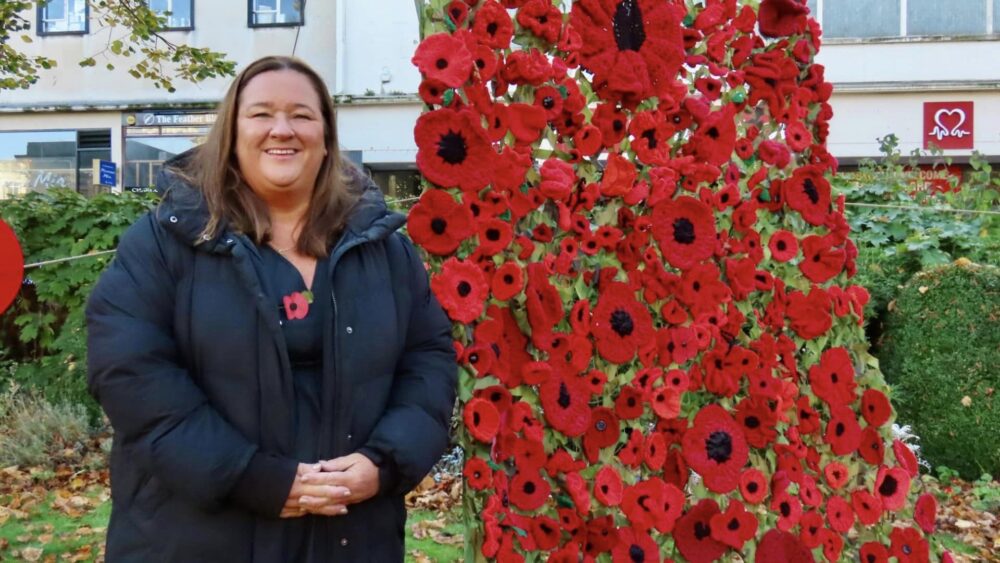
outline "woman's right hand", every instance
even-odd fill
[[[297,468],[297,472],[287,499],[280,515],[281,518],[290,518],[301,517],[308,513],[331,516],[346,514],[348,509],[342,500],[350,496],[349,488],[339,486],[307,484],[301,482],[301,476],[307,473],[321,471],[321,467],[316,464],[304,464],[300,463]],[[304,496],[310,499],[323,499],[324,501],[320,507],[313,505],[307,510],[301,506],[300,501]]]

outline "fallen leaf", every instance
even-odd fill
[[[926,286],[921,286],[917,289],[920,294],[924,294],[930,289]]]
[[[965,407],[970,407],[972,404],[972,398],[966,395],[961,400],[961,404]]]
[[[26,561],[32,562],[40,560],[43,553],[42,548],[32,547],[26,547],[21,550],[21,557]]]

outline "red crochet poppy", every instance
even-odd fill
[[[489,183],[496,155],[478,122],[478,116],[468,110],[441,109],[422,114],[417,120],[414,133],[418,149],[416,160],[419,169],[429,180],[442,187],[458,187],[467,191],[479,190]]]
[[[717,493],[726,493],[736,488],[739,482],[740,473],[748,460],[749,449],[741,428],[727,411],[717,404],[711,404],[702,408],[695,417],[693,425],[685,434],[682,441],[684,456],[689,466],[703,478],[708,489]]]
[[[518,10],[516,19],[519,24],[536,36],[550,43],[556,43],[559,39],[562,23],[562,14],[558,8],[552,4],[550,0],[530,0]]]
[[[506,9],[500,4],[494,0],[484,0],[482,4],[476,11],[471,29],[477,40],[489,47],[496,49],[507,49],[510,45],[514,30],[513,23]]]
[[[865,542],[860,549],[860,561],[863,563],[888,563],[890,555],[888,549],[883,544],[876,542]]]
[[[823,473],[827,483],[833,490],[838,490],[846,484],[850,475],[849,469],[843,464],[837,461],[830,461],[824,468]]]
[[[755,468],[747,468],[741,475],[739,481],[739,486],[742,497],[747,502],[753,504],[758,504],[764,501],[768,493],[768,484],[766,476],[759,470]]]
[[[684,270],[689,269],[697,263],[710,257],[715,250],[717,233],[714,217],[710,207],[695,198],[684,196],[671,201],[664,202],[653,209],[652,218],[653,224],[652,233],[659,246],[661,254],[672,266]]]
[[[510,222],[497,218],[489,218],[484,220],[480,220],[478,226],[478,240],[479,244],[476,250],[477,254],[484,256],[492,256],[497,254],[504,250],[509,246],[513,239],[513,230]]]
[[[637,173],[634,163],[617,154],[611,154],[603,171],[600,183],[600,191],[602,196],[609,197],[613,197],[622,196],[630,192],[633,188],[636,179]]]
[[[892,412],[891,406],[887,397],[882,391],[875,389],[868,389],[862,394],[861,412],[866,421],[870,426],[879,427],[885,424],[891,416]]]
[[[756,516],[746,510],[743,504],[737,500],[731,499],[725,511],[712,517],[710,523],[712,537],[718,541],[736,550],[741,550],[744,544],[756,535],[758,520]]]
[[[309,306],[311,299],[309,292],[294,292],[288,295],[282,297],[283,307],[286,319],[291,320],[297,320],[306,318],[309,311]]]
[[[784,531],[789,531],[797,525],[802,515],[802,506],[798,498],[789,493],[787,490],[783,490],[773,495],[770,505],[770,509],[778,515],[777,527]]]
[[[569,437],[576,437],[585,433],[590,423],[589,394],[577,380],[554,377],[539,387],[539,395],[545,419],[553,429]]]
[[[791,209],[798,211],[803,218],[809,223],[816,226],[824,224],[830,212],[831,202],[831,186],[824,176],[822,167],[813,165],[800,167],[793,174],[783,185],[783,191],[785,202]]]
[[[807,27],[807,17],[809,10],[804,0],[763,0],[760,6],[758,17],[760,31],[762,35],[769,37],[783,37],[803,33]]]
[[[603,103],[598,105],[593,114],[591,120],[592,124],[599,128],[602,136],[603,145],[610,148],[618,144],[624,137],[627,131],[628,115],[616,107],[615,103]]]
[[[755,448],[765,448],[778,437],[775,429],[776,417],[770,407],[767,398],[761,397],[748,397],[737,404],[735,418],[742,428],[748,443]]]
[[[826,506],[826,515],[832,529],[838,533],[845,534],[854,524],[855,515],[850,505],[842,497],[834,495],[828,498]]]
[[[825,334],[832,326],[832,302],[827,292],[820,287],[814,286],[808,293],[797,291],[788,294],[786,298],[786,314],[790,322],[790,328],[800,337],[806,340],[812,340]]]
[[[873,492],[881,499],[884,510],[895,511],[902,509],[906,502],[906,497],[910,487],[910,474],[904,469],[900,467],[893,467],[881,466],[878,471]]]
[[[438,81],[449,87],[456,88],[465,84],[469,77],[473,67],[472,56],[465,42],[457,36],[446,33],[438,33],[425,38],[418,46],[411,62],[418,67],[424,77]]]
[[[830,405],[830,417],[826,425],[824,436],[824,441],[829,444],[834,454],[840,456],[847,456],[856,450],[860,444],[861,438],[861,429],[854,411],[847,407],[836,405]]]
[[[613,466],[605,465],[597,473],[594,479],[594,497],[600,502],[606,506],[618,506],[622,501],[624,486],[621,478],[618,472]]]
[[[828,404],[832,406],[848,406],[856,400],[856,384],[853,364],[848,350],[842,346],[825,350],[822,354],[819,363],[812,366],[809,370],[809,383],[814,394]]]
[[[914,520],[926,534],[931,534],[935,532],[938,504],[937,500],[933,494],[929,493],[925,493],[918,498],[915,505]]]
[[[466,404],[463,410],[463,418],[466,427],[472,437],[481,442],[490,443],[498,434],[500,423],[500,416],[495,406],[490,402],[480,398],[472,398]]]
[[[612,563],[632,563],[636,562],[651,563],[660,563],[659,546],[647,532],[630,527],[623,527],[618,529],[616,542],[612,550]]]
[[[614,100],[622,99],[632,104],[662,92],[675,77],[685,59],[681,31],[682,13],[669,4],[650,0],[585,0],[572,3],[571,26],[579,33],[583,41],[579,54],[581,65],[595,74],[593,80],[599,94],[605,99]]]
[[[851,503],[855,513],[862,524],[866,526],[871,526],[878,522],[881,517],[883,512],[881,499],[865,489],[859,489],[851,492]]]
[[[545,197],[557,201],[566,202],[569,198],[576,183],[577,177],[571,164],[556,158],[550,158],[545,160],[540,168],[541,181],[538,188]]]
[[[584,450],[591,464],[596,463],[601,449],[617,444],[620,435],[618,418],[612,410],[606,407],[597,407],[591,410],[591,420],[583,439]]]
[[[805,237],[802,241],[803,259],[798,266],[807,279],[815,283],[824,283],[840,273],[844,268],[846,261],[846,251],[842,248],[834,248],[829,238],[825,236],[812,235]]]
[[[498,267],[491,280],[491,288],[494,298],[500,301],[505,301],[511,299],[522,291],[524,283],[523,274],[523,269],[515,262],[511,261],[504,263]],[[531,382],[534,384],[539,382]]]
[[[531,524],[531,536],[539,550],[547,551],[552,550],[558,547],[561,539],[560,526],[558,521],[547,516],[540,515],[533,518]]]
[[[457,201],[444,190],[427,190],[421,196],[420,200],[411,209],[407,218],[407,230],[414,243],[435,255],[449,255],[457,249],[461,242],[473,233],[473,218],[468,208]]]
[[[628,130],[631,137],[630,146],[635,153],[638,160],[648,165],[665,165],[669,160],[672,146],[669,141],[675,131],[671,124],[665,120],[659,112],[645,111],[636,114],[628,125]]]
[[[644,413],[643,391],[633,385],[629,385],[621,388],[618,396],[615,400],[615,411],[619,418],[625,420],[629,420],[638,418]]]
[[[712,518],[721,513],[715,500],[709,499],[702,499],[699,503],[690,509],[677,521],[673,534],[677,548],[685,559],[692,563],[709,563],[717,560],[728,550],[727,546],[714,538],[712,531]]]
[[[911,477],[915,478],[919,473],[919,465],[915,454],[905,443],[898,439],[893,440],[893,451],[897,462]]]
[[[862,431],[861,440],[858,450],[858,452],[864,461],[871,465],[877,466],[884,462],[885,446],[884,439],[879,433],[877,427],[868,426]]]
[[[486,461],[478,457],[470,457],[466,462],[463,470],[463,474],[469,487],[475,490],[484,490],[492,485],[492,470]]]
[[[630,362],[642,346],[652,343],[654,335],[651,316],[646,306],[635,299],[633,290],[623,283],[613,282],[603,286],[592,315],[591,330],[594,337],[597,350],[601,357],[610,362],[620,364]]]
[[[892,556],[896,557],[899,563],[925,563],[929,561],[929,543],[921,534],[919,530],[911,527],[902,528],[895,526],[890,534],[890,552]]]
[[[730,160],[735,149],[737,134],[733,106],[725,106],[723,110],[711,113],[698,121],[698,126],[691,138],[686,148],[700,160],[713,166],[721,166]]]
[[[489,288],[482,270],[475,264],[452,257],[445,261],[439,274],[432,277],[431,286],[441,305],[452,320],[462,323],[469,323],[480,317],[484,310]]]
[[[551,488],[547,480],[537,471],[528,470],[515,473],[511,480],[508,493],[511,504],[522,510],[529,512],[537,510],[545,504],[549,497]]]
[[[812,553],[795,535],[775,528],[766,532],[757,544],[755,562],[760,563],[780,562],[785,563],[814,563],[815,559]]]

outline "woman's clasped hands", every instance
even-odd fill
[[[299,463],[296,476],[280,517],[285,518],[293,518],[311,514],[330,516],[347,514],[348,505],[358,503],[373,497],[379,489],[379,474],[377,466],[367,457],[359,453],[354,453],[346,456],[310,464]]]

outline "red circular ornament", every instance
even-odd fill
[[[14,232],[9,225],[0,218],[0,313],[6,311],[20,290],[24,274],[24,257],[16,236]]]

